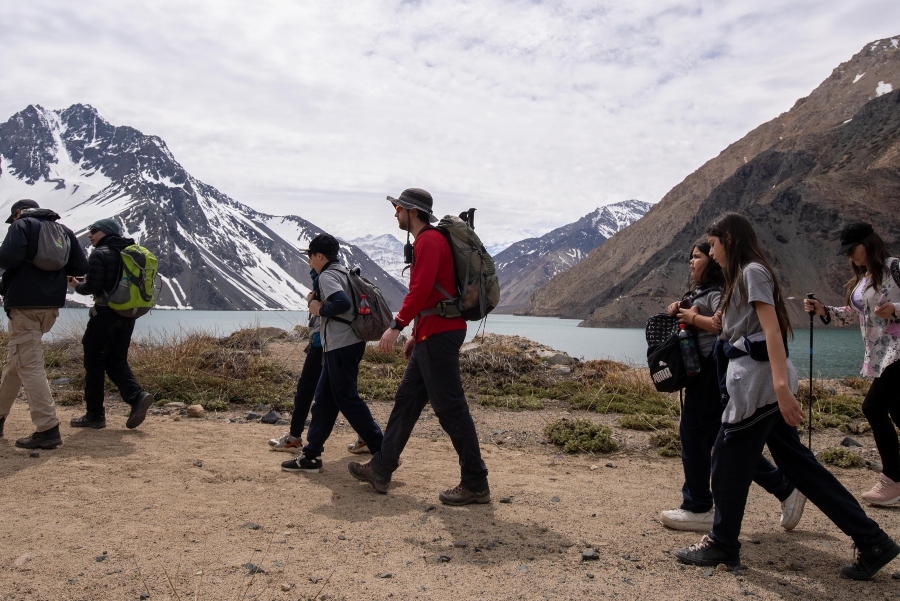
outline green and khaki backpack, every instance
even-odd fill
[[[158,261],[154,254],[147,249],[137,244],[126,246],[120,253],[121,276],[116,286],[108,295],[108,306],[122,316],[133,318],[137,318],[144,315],[152,309],[154,302],[156,283],[158,276]]]

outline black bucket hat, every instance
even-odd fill
[[[36,201],[29,199],[23,199],[16,202],[12,205],[10,215],[6,221],[7,225],[13,223],[13,218],[16,212],[21,209],[21,210],[35,208],[40,208],[38,203]]]
[[[864,241],[864,239],[874,233],[874,229],[871,224],[863,222],[858,222],[849,225],[842,230],[840,234],[840,251],[837,253],[839,257],[845,255],[853,248]]]
[[[311,240],[307,249],[302,249],[300,251],[309,255],[320,253],[330,257],[338,255],[340,248],[338,241],[331,235],[323,233],[315,237]]]
[[[433,213],[433,200],[431,195],[427,191],[417,188],[410,188],[403,191],[398,199],[387,195],[387,200],[396,206],[400,206],[406,209],[416,209],[424,212],[428,214],[430,223],[434,223],[439,220]]]

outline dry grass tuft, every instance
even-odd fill
[[[845,447],[832,447],[824,450],[817,455],[822,462],[844,468],[855,468],[862,467],[864,463],[861,457],[856,453]]]
[[[617,442],[611,437],[611,430],[606,426],[594,423],[588,420],[569,420],[563,419],[549,423],[545,428],[545,435],[552,443],[563,447],[564,452],[571,453],[581,452],[596,453],[609,453],[618,450]]]

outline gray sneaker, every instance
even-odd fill
[[[481,491],[472,491],[460,484],[453,488],[439,494],[439,498],[440,502],[447,505],[458,506],[474,503],[483,504],[491,502],[489,486]]]
[[[374,490],[381,494],[387,494],[390,480],[386,480],[378,476],[372,468],[370,462],[364,463],[352,462],[348,464],[348,470],[351,475],[358,480],[370,483]]]

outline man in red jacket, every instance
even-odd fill
[[[433,308],[446,297],[441,291],[457,291],[453,254],[448,242],[441,232],[430,225],[437,221],[432,211],[433,199],[424,189],[406,189],[398,198],[386,197],[394,206],[399,227],[415,237],[414,256],[411,268],[409,291],[397,316],[380,340],[381,352],[389,352],[403,329],[412,322],[413,330],[403,349],[404,357],[410,361],[395,396],[395,403],[385,430],[381,450],[366,464],[351,462],[348,467],[351,474],[359,480],[369,482],[378,493],[386,494],[392,473],[399,467],[400,456],[425,405],[429,402],[458,454],[461,473],[460,484],[439,494],[440,502],[450,505],[491,502],[487,478],[488,471],[482,459],[476,431],[462,387],[459,358],[459,350],[465,338],[466,322],[462,317],[448,318],[433,314],[418,317],[421,312]]]

